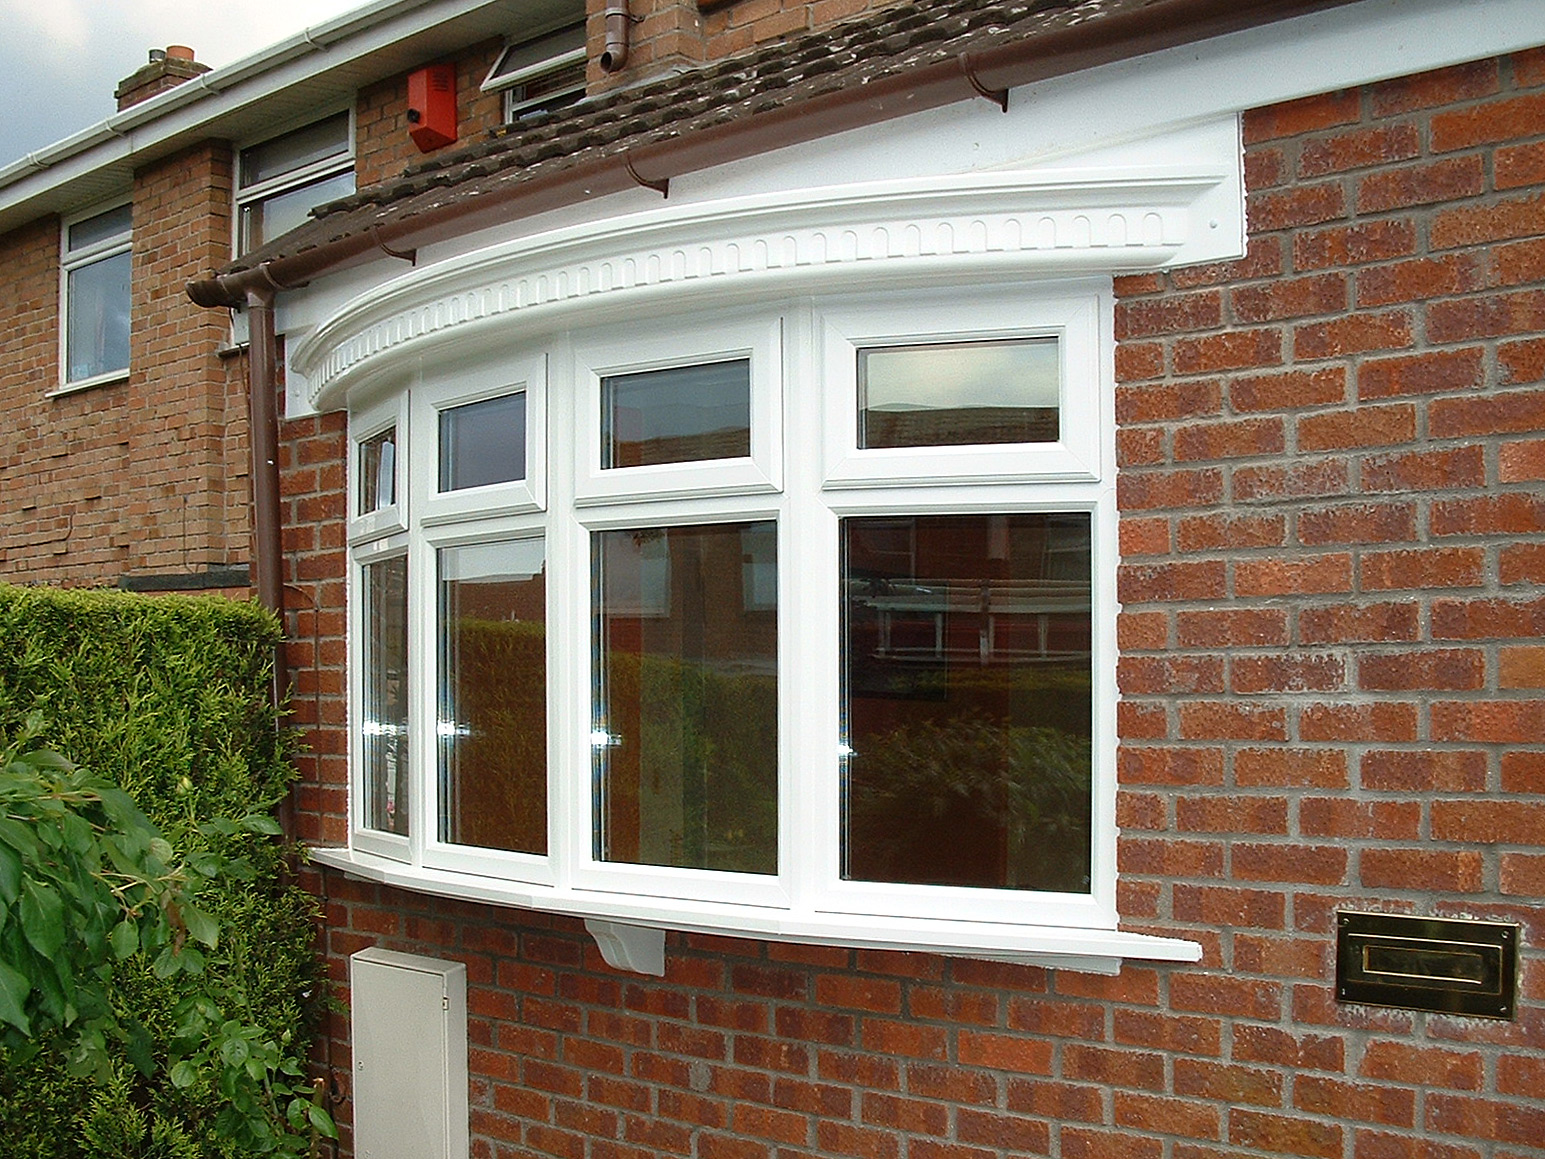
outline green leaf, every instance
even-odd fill
[[[16,901],[21,887],[22,867],[21,858],[13,848],[5,844],[0,844],[0,901],[8,906]]]
[[[243,819],[242,826],[250,832],[271,836],[281,836],[283,831],[276,819],[265,814],[252,814]]]
[[[136,1019],[132,1019],[124,1049],[126,1056],[143,1077],[149,1078],[154,1074],[156,1066],[153,1040],[147,1028]]]
[[[25,1035],[31,1035],[30,1024],[24,1009],[24,1004],[32,986],[25,976],[7,964],[0,962],[0,1019],[18,1029]]]
[[[0,842],[11,847],[24,858],[36,858],[39,853],[39,843],[28,827],[13,819],[6,817],[0,817]]]
[[[132,921],[124,920],[116,925],[109,936],[109,941],[115,958],[120,961],[127,959],[137,952],[140,946],[139,929]]]
[[[27,940],[40,956],[51,960],[58,952],[64,940],[64,905],[57,892],[49,886],[29,879],[23,883],[19,910],[23,929]]]
[[[307,1108],[307,1116],[311,1124],[319,1133],[328,1138],[335,1139],[339,1138],[336,1126],[327,1111],[320,1107],[312,1105]]]
[[[190,1060],[182,1060],[173,1066],[169,1076],[174,1087],[181,1089],[186,1089],[194,1084],[198,1078],[198,1070]]]
[[[182,919],[188,932],[195,940],[212,949],[218,945],[219,926],[217,921],[204,911],[190,904],[185,904],[181,910]]]

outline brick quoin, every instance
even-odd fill
[[[1242,261],[1116,279],[1122,523],[1119,795],[1121,904],[1129,928],[1193,938],[1205,948],[1200,966],[1127,965],[1117,978],[956,959],[668,933],[663,980],[611,971],[577,919],[415,895],[310,867],[304,880],[326,900],[328,970],[347,999],[347,955],[370,944],[455,959],[468,966],[474,1159],[797,1159],[1004,1159],[1025,1155],[1119,1159],[1538,1159],[1545,1154],[1545,1002],[1538,895],[1545,886],[1545,531],[1539,509],[1540,435],[1545,423],[1545,323],[1537,257],[1504,249],[1540,232],[1545,54],[1532,53],[1310,98],[1245,116],[1250,252]],[[302,839],[340,845],[347,837],[344,419],[337,414],[284,422],[286,596],[296,717],[307,739],[297,800]],[[1337,1003],[1332,982],[1335,912],[1346,907],[1520,922],[1526,945],[1518,1019],[1495,1023]],[[638,3],[640,58],[700,60],[864,7],[750,2],[718,8]],[[319,1059],[339,1078],[348,1153],[349,1020],[335,1013]],[[51,242],[33,237],[34,261],[48,281]],[[362,150],[361,173],[392,150]],[[360,106],[391,103],[387,85]]]

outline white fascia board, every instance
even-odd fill
[[[374,4],[299,32],[253,55],[198,76],[0,169],[0,222],[10,211],[116,164],[122,165],[159,145],[207,136],[216,121],[282,94],[291,94],[372,54],[475,12],[503,7],[508,0],[378,0]]]

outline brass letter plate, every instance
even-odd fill
[[[1514,1015],[1519,928],[1514,924],[1341,911],[1338,915],[1336,993],[1339,1001],[1510,1020]]]

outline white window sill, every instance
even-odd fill
[[[101,386],[127,381],[130,376],[129,368],[122,368],[85,379],[61,384],[45,394],[45,398],[55,398],[77,393]]]
[[[470,874],[424,868],[344,848],[312,848],[311,860],[356,878],[438,896],[582,917],[610,966],[660,976],[664,974],[663,939],[666,930],[820,945],[921,952],[1115,975],[1125,959],[1191,962],[1201,959],[1199,943],[1107,929],[1010,925],[986,922],[865,916],[686,901],[668,901],[574,889],[552,888]]]

